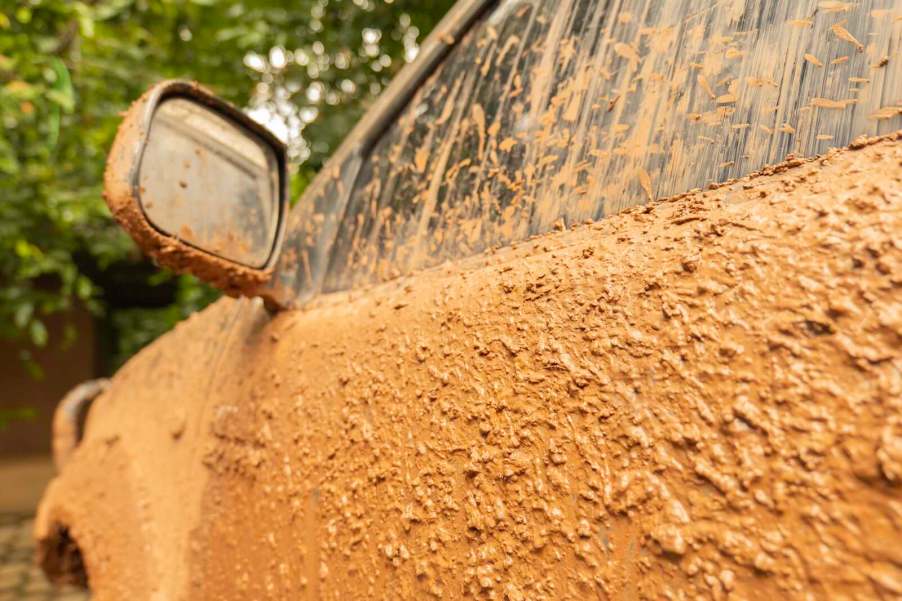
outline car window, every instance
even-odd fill
[[[360,158],[353,152],[338,164],[328,163],[313,185],[290,212],[286,226],[287,233],[276,270],[277,286],[287,290],[286,295],[304,301],[320,291],[323,278],[328,267],[333,245],[355,177],[359,169]]]
[[[762,0],[713,2],[709,0],[600,2],[596,0],[506,0],[469,31],[363,159],[350,187],[340,201],[343,220],[338,220],[320,288],[326,292],[386,279],[570,224],[600,218],[648,201],[743,175],[784,159],[787,154],[812,155],[849,142],[856,135],[897,130],[902,81],[889,58],[901,40],[893,9],[902,9],[902,2],[867,0],[857,3]]]

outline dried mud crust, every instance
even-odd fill
[[[486,599],[890,599],[902,596],[902,215],[902,143],[895,135],[809,161],[795,161],[749,179],[630,211],[593,225],[543,238],[487,260],[490,265],[432,272],[358,296],[336,295],[308,312],[283,312],[262,328],[256,317],[236,329],[245,342],[225,356],[203,460],[211,475],[189,562],[194,579],[190,599],[269,599],[471,598]]]

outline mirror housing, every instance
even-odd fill
[[[287,215],[287,155],[285,145],[269,131],[235,107],[219,99],[194,82],[165,81],[152,87],[128,109],[109,153],[104,180],[104,197],[118,223],[128,232],[142,250],[159,264],[179,273],[190,273],[218,288],[230,296],[262,296],[271,309],[283,306],[267,291],[281,248]]]

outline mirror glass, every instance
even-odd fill
[[[140,202],[147,217],[156,228],[202,250],[253,268],[263,268],[268,261],[278,230],[280,199],[279,165],[275,151],[255,134],[204,106],[187,99],[177,97],[162,101],[154,113],[138,176]]]

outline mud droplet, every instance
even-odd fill
[[[804,54],[804,59],[810,63],[818,67],[823,67],[824,63],[818,59],[818,58],[811,54]]]
[[[719,575],[719,579],[725,590],[730,591],[734,589],[735,583],[735,573],[729,569],[721,571]]]
[[[653,530],[651,536],[661,547],[665,552],[680,556],[684,555],[687,550],[687,544],[680,530],[675,525],[665,524]]]
[[[902,595],[902,579],[897,571],[887,564],[883,563],[876,563],[867,570],[867,574],[872,581],[881,588],[896,595]]]
[[[843,23],[838,23],[831,26],[831,29],[838,38],[854,45],[859,52],[863,52],[864,48],[863,44],[854,37],[848,30],[843,27]]]

